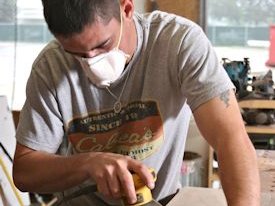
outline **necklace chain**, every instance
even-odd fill
[[[108,92],[116,101],[113,106],[114,112],[116,113],[120,113],[120,112],[122,108],[121,98],[126,86],[128,79],[130,75],[128,74],[130,74],[130,70],[129,70],[126,77],[125,81],[120,94],[118,95],[120,96],[117,96],[111,91],[109,87],[105,87]]]

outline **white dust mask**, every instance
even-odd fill
[[[84,69],[86,73],[86,74],[92,83],[96,85],[97,87],[104,88],[110,86],[110,84],[118,79],[122,73],[125,67],[127,60],[128,57],[129,59],[129,55],[125,54],[123,51],[118,48],[120,44],[122,33],[123,26],[122,15],[121,16],[121,23],[119,39],[118,43],[116,47],[110,51],[96,56],[91,58],[83,58],[87,63],[90,67],[84,66]]]

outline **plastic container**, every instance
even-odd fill
[[[203,185],[203,163],[202,158],[199,154],[192,152],[186,151],[184,154],[184,156],[181,169],[181,181],[182,187],[189,186],[198,187],[202,187]]]

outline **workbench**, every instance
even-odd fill
[[[177,195],[166,205],[169,206],[227,206],[227,205],[223,191],[220,189],[205,188],[199,187],[186,187],[182,189],[181,189]],[[275,202],[275,196],[270,193],[262,193],[261,196],[261,206],[274,206]]]
[[[225,206],[227,205],[224,194],[222,189],[205,188],[197,187],[186,187],[181,190],[171,201],[167,206]],[[256,150],[258,159],[258,164],[260,176],[261,184],[261,206],[275,206],[275,150]]]
[[[261,192],[266,193],[271,193],[274,197],[275,195],[275,150],[255,150],[257,151],[258,161],[258,165],[260,174],[261,186]],[[275,200],[273,203],[273,206],[275,205]]]

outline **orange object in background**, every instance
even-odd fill
[[[271,25],[270,28],[270,40],[269,55],[269,59],[266,63],[267,66],[275,66],[275,25]]]

